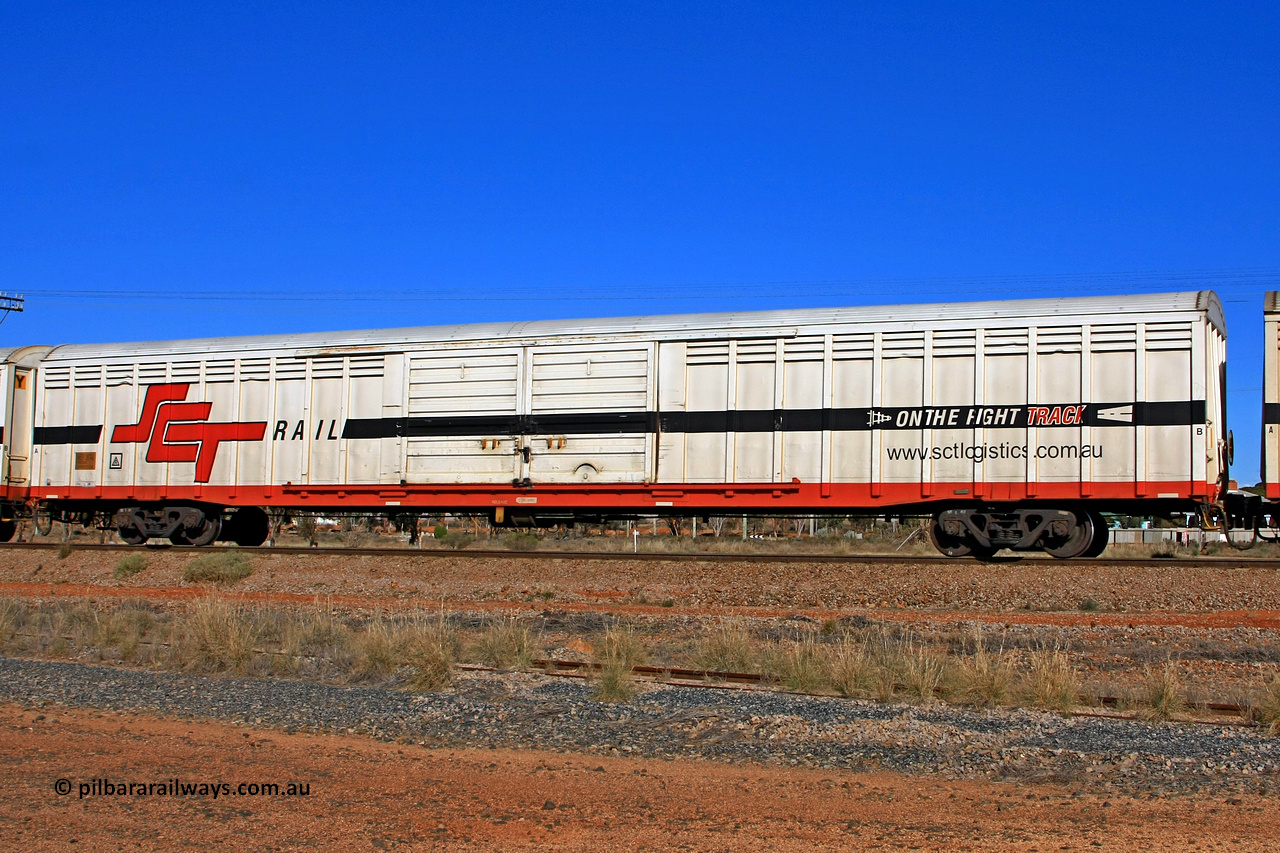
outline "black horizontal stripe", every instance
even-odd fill
[[[644,434],[658,431],[658,415],[652,412],[586,412],[549,415],[491,415],[366,419],[348,419],[344,425],[342,437],[348,439],[398,437],[433,437],[495,435],[603,434]]]
[[[1280,403],[1264,403],[1263,414],[1263,422],[1266,424],[1280,424]]]
[[[1135,419],[1137,423],[1153,426],[1160,425],[1177,425],[1204,424],[1206,417],[1206,405],[1204,401],[1148,402],[1135,404]]]
[[[1204,424],[1206,412],[1205,400],[1190,401],[1109,403],[1063,404],[996,406],[956,406],[661,412],[590,412],[548,415],[491,415],[366,419],[348,419],[341,437],[349,439],[507,435],[774,432],[847,431],[992,428],[1118,427]]]
[[[37,445],[96,444],[100,441],[103,425],[89,426],[35,427],[33,433],[33,443]]]

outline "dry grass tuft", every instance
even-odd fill
[[[539,645],[538,639],[533,632],[514,618],[500,618],[490,622],[486,629],[475,642],[472,652],[478,662],[499,669],[514,667],[519,668],[526,668],[530,666]]]
[[[1272,736],[1280,735],[1280,673],[1273,672],[1270,680],[1263,684],[1260,690],[1253,698],[1251,705],[1251,716]]]
[[[630,625],[616,625],[607,629],[594,648],[596,662],[603,664],[617,662],[629,668],[646,663],[647,655],[644,645]]]
[[[907,693],[918,701],[926,704],[932,702],[948,673],[948,664],[946,656],[935,652],[923,646],[908,644],[902,656],[902,676]]]
[[[956,670],[956,682],[955,696],[961,701],[981,707],[989,707],[1008,703],[1011,698],[1014,675],[1013,666],[1002,648],[993,655],[986,650],[981,632],[975,631],[973,637],[975,652],[969,659],[962,661]]]
[[[830,657],[826,649],[810,634],[799,640],[774,649],[771,655],[769,670],[776,680],[789,689],[797,692],[814,693],[828,688],[830,681]]]
[[[644,646],[630,626],[611,626],[596,645],[594,659],[600,667],[594,679],[592,695],[597,701],[612,702],[629,701],[635,694],[636,690],[633,667],[644,663],[646,658]]]
[[[896,693],[905,665],[902,650],[903,643],[886,628],[882,627],[871,634],[866,645],[871,663],[872,681],[872,695],[879,701],[886,702],[892,700]]]
[[[183,618],[174,625],[170,634],[170,654],[179,668],[189,671],[247,673],[252,662],[254,642],[257,638],[255,628],[244,609],[217,598],[205,598],[194,603]]]
[[[6,597],[0,597],[0,649],[5,648],[17,630],[21,627],[26,615],[26,606],[17,599]]]
[[[55,654],[60,655],[70,653],[72,649],[83,651],[97,644],[102,621],[98,608],[93,602],[87,599],[79,599],[69,605],[60,605],[49,615],[48,628]]]
[[[631,701],[637,690],[632,669],[616,661],[603,664],[596,674],[593,683],[592,696],[596,701],[615,703]]]
[[[852,634],[845,633],[831,653],[831,664],[830,679],[832,688],[843,697],[858,697],[868,695],[874,692],[877,684],[877,668],[865,645]]]
[[[1143,697],[1146,707],[1141,715],[1146,719],[1156,721],[1170,721],[1181,715],[1186,708],[1186,694],[1175,664],[1171,660],[1158,669],[1146,668],[1143,685]]]
[[[452,680],[455,657],[456,639],[453,632],[443,619],[430,621],[418,618],[401,628],[398,639],[404,662],[410,669],[405,682],[410,689],[421,691],[436,691],[448,686]]]
[[[266,611],[261,614],[263,635],[269,635],[278,645],[279,653],[272,658],[272,671],[284,673],[302,673],[326,676],[335,674],[344,675],[355,669],[355,636],[349,627],[338,619],[325,607],[315,606],[297,611]]]
[[[201,582],[210,581],[222,584],[231,584],[251,575],[253,569],[249,558],[240,551],[228,550],[223,552],[205,554],[195,558],[184,568],[183,579],[189,582]]]
[[[394,626],[379,614],[373,618],[355,638],[356,656],[354,670],[357,675],[368,677],[379,677],[384,678],[389,675],[398,667],[400,659],[397,647],[397,639]]]
[[[756,656],[753,642],[747,630],[737,621],[728,621],[719,623],[701,642],[695,656],[695,664],[697,668],[710,671],[744,673],[752,671],[756,663]]]
[[[1038,707],[1067,714],[1077,705],[1080,688],[1078,675],[1063,651],[1043,649],[1032,655],[1031,670],[1026,689],[1029,700]]]
[[[97,641],[102,648],[117,648],[124,662],[133,662],[138,659],[142,641],[155,624],[155,615],[139,602],[124,602],[110,613],[102,624]]]
[[[451,683],[456,656],[457,638],[444,618],[429,618],[419,614],[406,621],[392,622],[379,615],[370,621],[362,632],[355,635],[355,654],[352,668],[357,675],[366,678],[385,678],[405,667],[404,685],[413,690],[433,691],[441,689]]]

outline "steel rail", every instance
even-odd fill
[[[393,547],[333,547],[260,546],[241,549],[248,553],[306,556],[371,556],[440,559],[444,558],[566,560],[583,561],[698,562],[732,562],[751,563],[802,562],[831,564],[866,563],[884,564],[937,563],[971,566],[980,564],[970,558],[952,558],[940,555],[866,554],[840,555],[814,554],[657,553],[653,552],[532,550],[524,551],[476,548],[465,549]],[[1039,556],[1009,556],[987,561],[991,565],[1036,562],[1048,565],[1126,567],[1211,566],[1221,568],[1280,568],[1280,559],[1257,557],[1223,556],[1188,558],[1102,558],[1063,560]],[[221,549],[166,544],[132,545],[110,543],[0,542],[0,550],[60,550],[65,543],[74,551],[98,551],[152,553],[159,551],[200,554]]]
[[[727,689],[765,689],[802,695],[822,696],[827,694],[790,690],[779,690],[773,677],[765,674],[637,665],[631,668],[632,673],[647,680],[676,686]],[[1207,716],[1189,716],[1183,722],[1210,725],[1256,727],[1260,724],[1251,719],[1249,706],[1229,703],[1208,702],[1189,705],[1190,710]],[[1100,717],[1132,720],[1137,718],[1136,713],[1122,710],[1128,700],[1114,696],[1095,696],[1080,694],[1078,707],[1070,712],[1074,716]],[[532,667],[548,675],[588,679],[592,678],[604,668],[599,663],[553,659],[535,659],[530,662]],[[459,669],[477,671],[497,671],[490,667],[478,665],[461,665]],[[1113,710],[1108,711],[1092,710],[1090,706]],[[895,685],[896,691],[904,685]]]

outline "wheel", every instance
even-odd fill
[[[1059,559],[1072,559],[1085,556],[1090,549],[1095,543],[1094,539],[1095,529],[1094,518],[1089,512],[1074,513],[1075,523],[1067,537],[1052,546],[1045,545],[1044,551]]]
[[[1102,515],[1095,511],[1090,511],[1089,515],[1094,525],[1094,533],[1093,538],[1088,548],[1082,556],[1086,558],[1095,558],[1101,555],[1110,542],[1110,529]]]
[[[117,535],[123,542],[129,545],[139,545],[143,544],[147,541],[147,537],[140,532],[133,526],[128,528],[117,528]]]
[[[206,516],[200,528],[193,530],[184,531],[184,543],[173,542],[175,544],[188,544],[196,547],[209,545],[216,539],[221,529],[221,519],[216,516]],[[170,537],[172,542],[174,537]]]
[[[978,556],[980,552],[984,553],[988,550],[991,552],[987,557],[994,553],[994,549],[988,549],[979,546],[967,537],[957,536],[947,533],[935,517],[930,526],[930,537],[936,549],[946,556],[955,558],[971,556]]]
[[[6,520],[0,520],[0,542],[7,542],[11,541],[16,531],[16,524],[14,520],[10,519]]]
[[[243,507],[236,510],[228,521],[229,531],[224,528],[224,532],[229,533],[228,537],[238,545],[245,547],[256,547],[262,545],[270,535],[270,519],[266,512],[257,507]]]

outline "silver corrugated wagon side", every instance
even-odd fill
[[[120,534],[132,542],[158,535],[201,544],[219,537],[250,543],[266,533],[264,507],[399,511],[488,511],[498,523],[546,523],[586,515],[774,513],[933,514],[935,539],[944,553],[981,555],[1006,546],[1071,556],[1096,550],[1102,509],[1193,509],[1215,501],[1226,473],[1221,396],[1226,334],[1215,295],[1194,293],[475,325],[367,332],[54,348],[40,367],[32,498],[63,512],[115,511]]]
[[[1272,291],[1266,293],[1264,299],[1264,328],[1263,351],[1264,367],[1263,400],[1262,475],[1267,497],[1272,500],[1280,500],[1280,292]]]

